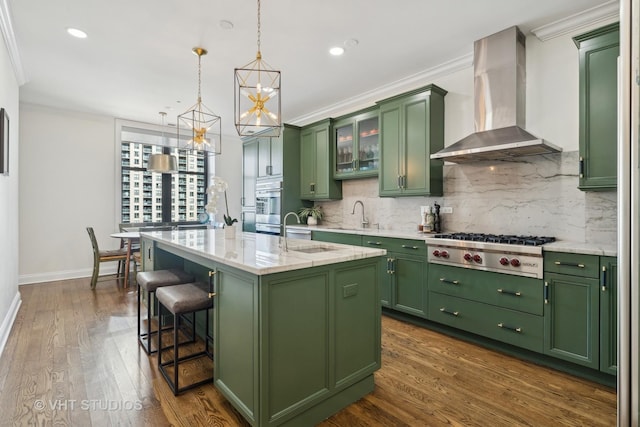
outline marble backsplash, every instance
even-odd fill
[[[352,214],[355,202],[360,199],[364,204],[365,214],[371,226],[387,230],[414,231],[420,222],[420,206],[437,204],[453,208],[453,212],[442,214],[443,229],[447,232],[459,231],[504,234],[520,234],[553,236],[561,240],[589,243],[615,243],[617,238],[617,195],[616,191],[602,192],[583,192],[578,189],[578,151],[555,154],[524,157],[508,161],[486,161],[458,164],[446,164],[444,168],[444,197],[412,197],[378,198],[378,178],[343,181],[343,199],[339,201],[319,202],[325,212],[324,225],[348,227],[359,227],[362,216],[360,206],[355,207],[355,214]]]

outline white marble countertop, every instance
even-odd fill
[[[208,230],[189,230],[142,232],[140,237],[150,239],[184,251],[199,256],[258,275],[263,275],[348,261],[381,256],[386,254],[386,250],[373,248],[295,239],[288,239],[288,251],[284,251],[284,246],[280,237],[263,234],[237,232],[235,240],[224,238],[224,229],[210,229]]]
[[[434,235],[430,233],[411,232],[396,230],[358,229],[351,229],[333,228],[329,226],[311,226],[291,224],[286,228],[293,229],[325,231],[339,233],[366,235],[375,236],[421,240],[425,241]],[[556,242],[541,246],[543,251],[556,252],[579,253],[583,254],[607,256],[617,256],[617,246],[615,241],[609,244],[576,242],[570,241],[556,241]]]

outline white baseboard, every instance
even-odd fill
[[[71,279],[91,277],[93,270],[91,269],[82,269],[78,270],[69,270],[41,273],[19,275],[19,285],[31,284],[38,283]],[[116,274],[117,270],[117,264],[111,264],[100,268],[100,276]]]
[[[7,314],[3,320],[0,326],[0,357],[1,357],[17,314],[22,301],[21,300],[21,296],[19,290],[15,296],[10,306]]]

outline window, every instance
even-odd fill
[[[204,153],[179,150],[176,147],[175,129],[172,137],[163,136],[161,127],[139,123],[126,122],[117,120],[117,131],[120,141],[121,165],[120,169],[121,179],[121,222],[175,222],[196,221],[199,213],[204,211],[206,200],[205,190],[209,169],[210,160]],[[162,174],[146,170],[149,155],[163,153],[175,155],[178,159],[179,172],[175,174]],[[197,183],[197,192],[188,191],[187,183]]]

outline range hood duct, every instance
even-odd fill
[[[524,156],[562,152],[561,148],[532,135],[525,130],[525,78],[526,70],[525,37],[517,27],[515,26],[480,40],[474,42],[474,107],[476,132],[432,155],[430,159],[440,159],[457,163],[482,160],[501,160]]]

